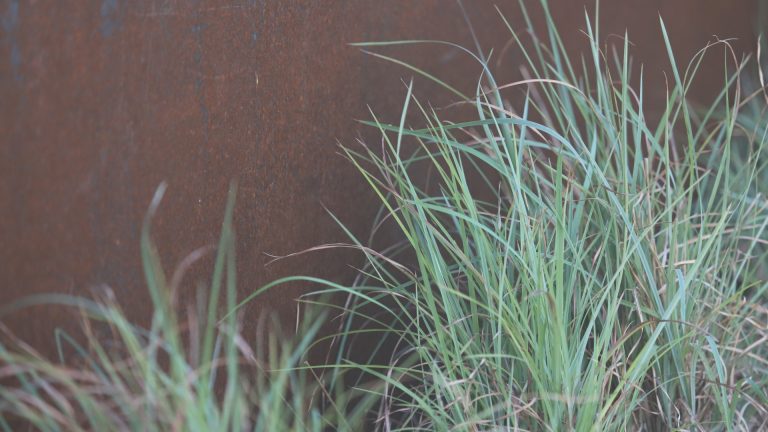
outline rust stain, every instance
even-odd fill
[[[216,242],[228,183],[235,178],[241,185],[236,217],[240,287],[244,295],[269,280],[292,273],[309,274],[345,281],[355,257],[338,251],[304,256],[265,267],[269,253],[280,255],[344,238],[321,207],[322,202],[360,235],[369,229],[374,202],[352,167],[336,154],[336,142],[352,143],[361,132],[354,119],[364,117],[369,104],[386,120],[397,120],[407,71],[366,57],[347,42],[400,39],[444,39],[472,47],[472,40],[456,3],[448,0],[324,2],[300,0],[263,1],[223,0],[177,2],[163,1],[1,1],[0,80],[0,303],[5,304],[26,295],[48,292],[87,294],[95,287],[108,284],[129,313],[140,319],[148,317],[148,300],[143,287],[138,248],[140,223],[155,187],[166,180],[170,188],[154,226],[165,265],[170,269],[198,246]],[[628,25],[640,59],[648,64],[647,72],[661,83],[667,64],[658,28],[658,12],[664,16],[681,57],[689,57],[713,36],[740,37],[736,48],[750,48],[755,0],[668,0],[603,2],[603,34],[622,34]],[[451,48],[407,47],[389,51],[471,92],[480,68]],[[73,315],[58,308],[37,308],[6,317],[7,324],[36,347],[50,346],[53,326],[71,324]],[[490,0],[466,2],[483,46],[501,52],[509,37]],[[570,45],[577,50],[582,36],[584,1],[555,0]],[[294,299],[305,287],[292,286],[273,291],[253,305],[252,310],[275,310],[292,317]],[[438,104],[449,99],[423,80],[417,82],[417,94]],[[700,89],[702,96],[717,86],[718,67],[706,71]],[[204,262],[187,279],[190,293],[208,271]],[[500,68],[514,72],[520,59],[513,52],[504,58]],[[521,23],[520,13],[506,3],[502,9],[514,23]]]

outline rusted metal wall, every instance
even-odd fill
[[[109,284],[126,309],[139,318],[148,316],[148,304],[142,281],[138,245],[139,227],[154,189],[164,180],[170,187],[154,225],[165,266],[171,268],[198,246],[215,243],[222,216],[227,185],[234,178],[241,183],[236,215],[240,288],[245,294],[265,282],[289,273],[312,274],[342,280],[349,275],[350,255],[329,252],[290,259],[265,268],[266,253],[283,254],[324,243],[345,239],[319,204],[323,203],[358,233],[366,232],[372,215],[372,199],[352,167],[336,154],[336,142],[352,143],[361,131],[353,119],[367,117],[366,105],[373,105],[384,119],[396,119],[407,71],[385,65],[345,44],[356,41],[426,38],[443,39],[473,46],[457,3],[451,0],[371,0],[349,1],[272,0],[0,0],[0,302],[5,304],[22,296],[45,292],[87,294],[94,285]],[[743,38],[736,44],[744,49],[752,43],[753,0],[603,0],[603,32],[621,34],[628,25],[640,59],[649,63],[649,72],[667,65],[659,37],[658,12],[666,18],[672,38],[685,58],[714,36]],[[480,69],[453,49],[410,47],[386,50],[471,90]],[[40,347],[51,340],[52,325],[71,321],[71,314],[56,308],[37,308],[5,317],[6,323],[27,340]],[[510,38],[490,1],[466,1],[465,5],[484,46],[499,52]],[[555,0],[554,5],[568,43],[583,40],[583,1]],[[301,290],[300,286],[269,293],[253,308],[294,312],[289,303]],[[514,24],[522,21],[511,0],[499,4]],[[420,81],[417,91],[424,98],[437,97],[434,87]],[[520,55],[510,50],[502,66],[514,70]],[[704,90],[713,87],[719,72],[706,71]]]

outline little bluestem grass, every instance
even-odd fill
[[[375,57],[395,62],[442,85],[474,108],[475,115],[460,123],[442,120],[438,111],[421,102],[408,84],[400,123],[387,124],[375,119],[364,123],[381,131],[381,144],[344,149],[384,204],[380,219],[392,222],[402,237],[401,245],[383,256],[366,252],[368,264],[350,303],[350,316],[369,315],[365,328],[395,337],[388,364],[358,364],[368,375],[383,382],[377,426],[382,430],[755,430],[767,427],[766,245],[768,241],[764,117],[747,111],[739,77],[749,63],[735,60],[726,41],[704,48],[684,71],[676,62],[664,24],[660,23],[672,71],[665,105],[652,121],[649,117],[642,69],[631,67],[629,38],[613,50],[600,46],[597,24],[586,19],[589,53],[578,62],[570,60],[545,3],[546,36],[529,45],[509,27],[529,79],[502,85],[483,54],[472,54],[482,69],[475,96],[465,96],[433,75],[376,52]],[[686,95],[704,56],[714,49],[730,54],[723,70],[731,69],[716,100],[704,108],[690,103]],[[438,42],[404,41],[359,45],[369,50],[384,46]],[[415,114],[423,124],[417,128],[405,121]]]
[[[544,0],[545,27],[535,29],[522,2],[526,27],[520,33],[508,25],[525,80],[507,83],[489,67],[492,55],[466,50],[481,70],[474,95],[466,95],[432,74],[378,52],[381,47],[408,44],[445,44],[429,40],[359,44],[377,58],[396,63],[439,84],[456,97],[465,119],[452,122],[419,98],[412,82],[406,86],[402,117],[392,125],[374,118],[364,123],[380,132],[381,142],[343,150],[383,204],[369,239],[349,238],[367,259],[352,287],[304,276],[279,280],[246,297],[237,299],[232,215],[235,191],[231,190],[212,276],[198,307],[185,315],[175,300],[175,284],[165,276],[150,234],[150,223],[165,188],[154,198],[142,232],[142,260],[155,314],[148,330],[129,322],[110,295],[94,300],[61,296],[27,298],[22,304],[59,303],[82,310],[84,339],[57,333],[62,358],[52,361],[14,338],[0,346],[0,378],[15,385],[0,386],[0,429],[11,430],[16,420],[40,430],[182,430],[186,431],[381,430],[497,431],[506,430],[762,430],[768,428],[768,162],[766,155],[768,95],[758,61],[736,59],[726,40],[717,42],[699,52],[687,67],[678,64],[662,21],[660,27],[671,64],[665,104],[648,107],[643,69],[633,65],[628,34],[616,47],[602,46],[597,20],[586,19],[587,54],[578,58],[567,52]],[[263,331],[261,341],[250,345],[238,330],[240,308],[266,291],[294,281],[310,282],[319,288],[305,296],[296,334]],[[705,107],[689,102],[688,91],[706,54],[726,53],[723,70],[727,72],[719,96]],[[325,364],[307,364],[307,349],[328,342],[333,347]],[[378,252],[372,247],[383,225],[396,230],[397,243]],[[338,331],[321,335],[326,315]],[[338,294],[347,301],[328,300],[328,294]]]

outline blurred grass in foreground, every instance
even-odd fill
[[[305,354],[310,344],[317,339],[325,314],[317,308],[306,307],[296,335],[280,332],[278,320],[253,347],[241,336],[236,313],[235,242],[232,218],[236,187],[231,187],[207,301],[201,294],[196,309],[188,309],[185,317],[180,316],[174,297],[177,286],[171,284],[165,275],[150,235],[150,222],[166,188],[162,184],[155,196],[142,229],[141,248],[146,282],[152,298],[153,315],[151,328],[143,329],[129,322],[110,294],[98,301],[59,295],[46,295],[25,299],[20,306],[35,304],[60,304],[82,310],[84,340],[59,332],[55,341],[61,354],[58,362],[44,358],[21,341],[0,345],[0,379],[17,384],[0,387],[0,430],[12,431],[21,424],[43,431],[114,430],[169,431],[320,431],[332,425],[337,430],[358,430],[366,410],[359,407],[357,416],[347,404],[347,393],[334,394],[333,405],[327,404],[330,396],[322,386],[322,371],[313,371],[305,366]],[[277,281],[258,292],[285,282]],[[64,359],[64,351],[76,354]]]

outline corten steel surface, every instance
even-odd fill
[[[447,40],[473,46],[458,5],[450,0],[273,1],[0,0],[0,301],[4,304],[24,296],[46,292],[88,294],[94,285],[110,285],[125,309],[138,318],[148,317],[149,305],[142,281],[138,234],[151,195],[162,180],[170,185],[154,225],[155,236],[168,271],[196,247],[216,242],[229,181],[236,178],[240,185],[236,214],[240,292],[244,295],[268,281],[287,274],[313,274],[343,281],[349,277],[354,255],[331,252],[290,259],[265,268],[267,253],[284,254],[345,238],[321,207],[322,202],[360,235],[368,229],[375,203],[351,165],[336,154],[337,140],[350,145],[361,131],[353,119],[366,117],[369,103],[384,120],[396,121],[409,72],[376,60],[345,44],[356,41],[426,38]],[[755,3],[747,0],[603,0],[602,33],[622,35],[626,26],[650,77],[663,83],[659,70],[668,64],[659,33],[658,12],[664,16],[681,59],[685,60],[712,37],[740,37],[737,47],[751,47]],[[480,68],[454,49],[430,47],[386,48],[386,52],[413,62],[464,89],[473,90]],[[51,343],[53,326],[72,321],[72,314],[56,306],[26,310],[3,318],[23,338],[39,347]],[[466,0],[465,4],[484,47],[500,53],[510,37],[490,1]],[[583,40],[583,1],[560,0],[553,2],[567,43],[575,47]],[[304,288],[292,287],[270,292],[252,308],[294,314],[293,300]],[[717,60],[705,69],[703,92],[715,88],[723,66]],[[501,70],[515,71],[521,55],[514,48],[506,51]],[[417,95],[441,103],[435,87],[417,80]],[[522,22],[510,1],[497,1],[514,24]],[[203,262],[184,288],[190,292],[209,267]]]

